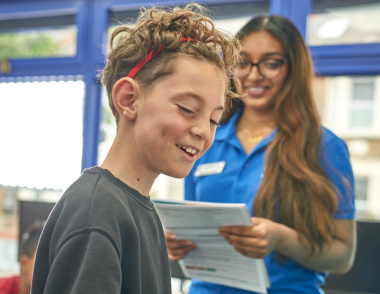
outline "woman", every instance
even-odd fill
[[[242,46],[241,61],[234,71],[240,83],[236,83],[237,91],[247,97],[234,103],[223,119],[223,123],[216,133],[214,145],[199,161],[185,181],[185,198],[189,200],[231,203],[241,202],[246,204],[252,215],[252,227],[221,227],[220,232],[235,249],[246,256],[265,259],[271,285],[267,293],[323,293],[319,286],[324,283],[326,272],[343,273],[349,271],[354,259],[356,244],[354,213],[353,177],[347,148],[344,142],[320,124],[311,91],[312,66],[309,54],[301,36],[293,24],[282,16],[261,16],[253,19],[242,28],[238,35]],[[246,291],[215,284],[194,280],[189,293],[229,293],[249,293]],[[181,259],[197,246],[185,244],[191,240],[178,241],[170,234],[166,234],[169,256],[173,260]],[[223,173],[197,177],[193,174],[199,165],[225,160],[226,164]]]

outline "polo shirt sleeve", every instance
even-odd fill
[[[344,141],[336,137],[335,137],[322,145],[322,153],[320,157],[321,165],[336,188],[338,201],[338,208],[334,216],[337,219],[353,219],[355,216],[355,207],[354,184],[354,179],[352,169],[350,162],[348,149]]]

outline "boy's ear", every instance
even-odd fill
[[[135,120],[137,113],[137,106],[136,102],[140,94],[140,89],[138,84],[132,79],[128,77],[119,79],[114,85],[112,92],[113,102],[116,109],[120,115],[125,117],[129,120]]]

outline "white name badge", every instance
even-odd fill
[[[222,173],[226,164],[226,162],[224,161],[219,161],[221,162],[216,162],[198,165],[198,166],[194,174],[197,177],[205,176],[210,175],[218,174]]]

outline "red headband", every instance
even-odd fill
[[[163,44],[162,43],[157,51],[155,51],[153,50],[147,54],[146,58],[144,58],[137,63],[132,69],[127,76],[128,77],[132,79],[136,76],[136,75],[144,66],[147,62],[148,62],[156,55],[161,51],[164,49],[165,45]],[[191,38],[182,38],[181,37],[180,42],[189,41],[199,42],[198,40]],[[114,117],[116,114],[116,109],[114,105],[113,113]]]

